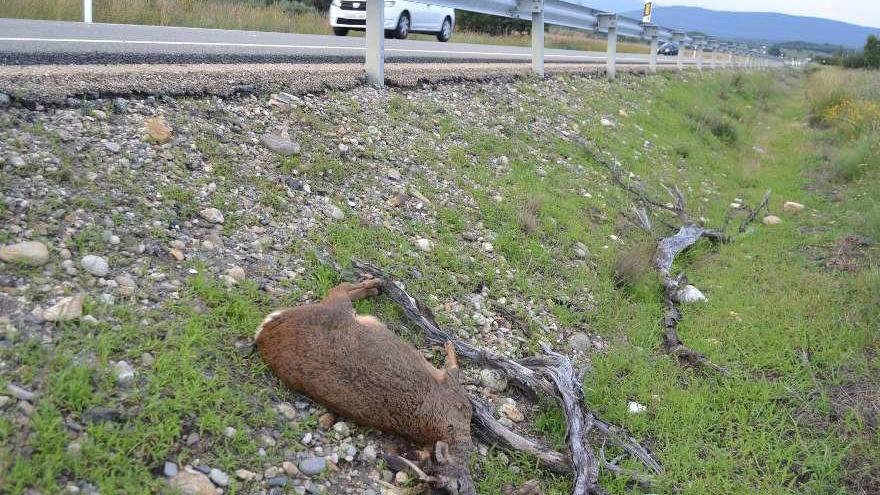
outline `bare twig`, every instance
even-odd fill
[[[739,233],[744,233],[748,225],[754,221],[761,210],[767,208],[771,194],[771,190],[768,189],[765,193],[762,199],[757,208],[751,210],[745,220],[741,224],[738,229]]]

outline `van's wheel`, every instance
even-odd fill
[[[394,37],[401,40],[406,39],[409,33],[410,29],[410,18],[408,12],[403,12],[400,17],[398,21],[397,25],[393,33]]]
[[[348,33],[348,28],[337,27],[333,27],[333,31],[336,36],[346,36]]]
[[[437,34],[438,41],[442,42],[446,42],[450,39],[452,31],[452,20],[447,16],[444,20],[440,30]]]

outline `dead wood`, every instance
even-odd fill
[[[588,433],[595,426],[598,433],[631,455],[653,472],[659,473],[663,470],[648,452],[619,428],[596,419],[586,407],[580,382],[569,359],[545,346],[542,354],[517,361],[511,360],[459,340],[440,329],[430,310],[404,290],[399,283],[392,280],[379,268],[364,262],[352,260],[353,278],[360,279],[369,277],[380,278],[384,281],[382,292],[401,308],[408,319],[424,331],[426,342],[437,347],[451,341],[458,355],[478,366],[492,368],[502,373],[527,395],[535,399],[541,393],[553,396],[561,402],[567,423],[570,454],[566,456],[512,431],[500,424],[481,400],[471,398],[474,408],[473,423],[477,437],[513,451],[527,452],[535,456],[542,465],[553,471],[576,474],[573,495],[590,495],[602,492],[598,484],[599,463],[588,442]],[[651,477],[644,475],[639,476],[646,479]]]
[[[567,421],[567,439],[574,468],[575,478],[573,493],[595,494],[601,492],[598,484],[599,468],[596,458],[589,445],[588,435],[593,423],[593,415],[585,406],[582,387],[568,358],[555,352],[546,344],[542,344],[543,355],[532,357],[519,361],[533,369],[539,369],[553,381]]]
[[[654,261],[655,268],[661,277],[664,287],[664,313],[662,321],[664,333],[663,347],[666,352],[677,357],[681,362],[690,366],[706,368],[726,375],[726,370],[710,361],[703,355],[685,346],[677,334],[677,327],[682,318],[679,308],[678,292],[688,284],[685,275],[673,276],[671,272],[675,256],[694,245],[698,240],[704,237],[717,242],[726,242],[727,238],[723,233],[691,224],[683,226],[675,235],[664,238],[659,242]]]
[[[771,190],[768,189],[765,193],[761,201],[758,206],[754,209],[750,209],[749,213],[746,218],[741,224],[738,229],[739,233],[744,233],[748,225],[754,221],[761,210],[767,208],[771,194]]]

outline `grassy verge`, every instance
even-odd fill
[[[455,331],[479,333],[467,312],[454,314],[443,306],[469,297],[477,286],[489,287],[493,298],[523,299],[535,310],[531,337],[507,342],[514,355],[530,353],[541,339],[566,347],[564,336],[578,330],[602,336],[608,347],[593,350],[584,384],[587,401],[603,418],[621,425],[653,450],[666,469],[652,493],[709,494],[877,494],[880,466],[877,424],[880,281],[876,248],[851,241],[875,229],[880,170],[870,160],[853,179],[832,178],[838,155],[873,129],[855,132],[830,112],[819,88],[849,87],[848,97],[877,102],[869,75],[821,72],[813,74],[670,74],[611,83],[573,77],[541,82],[522,80],[505,87],[503,95],[472,89],[488,119],[478,125],[456,115],[453,101],[437,102],[431,92],[388,92],[378,119],[343,94],[330,94],[339,115],[296,114],[304,151],[316,150],[322,135],[335,134],[337,117],[348,116],[360,128],[388,126],[407,136],[411,163],[429,164],[412,182],[436,204],[426,222],[408,218],[401,229],[382,228],[352,214],[283,245],[283,253],[293,253],[302,276],[285,281],[277,299],[249,283],[227,290],[200,263],[177,295],[143,314],[134,300],[121,298],[113,307],[90,299],[85,310],[100,322],[59,325],[55,347],[15,337],[0,352],[0,383],[15,382],[43,393],[27,427],[0,418],[0,492],[18,494],[32,488],[54,493],[69,480],[88,480],[106,493],[159,491],[162,461],[203,462],[228,471],[276,463],[305,447],[298,442],[317,418],[288,422],[271,408],[291,397],[247,349],[255,326],[270,309],[323,294],[337,279],[308,253],[328,246],[341,262],[355,256],[377,262],[406,282],[409,290],[437,306],[437,321]],[[679,184],[695,213],[720,226],[735,197],[754,204],[768,188],[774,192],[770,210],[784,219],[780,226],[756,225],[727,246],[697,245],[677,262],[710,301],[686,308],[680,334],[687,344],[732,371],[728,378],[696,373],[659,351],[660,287],[647,269],[618,285],[613,268],[621,256],[637,256],[647,239],[620,217],[632,205],[593,158],[564,133],[595,141],[657,192],[661,182]],[[539,477],[546,494],[567,494],[569,480],[541,472],[529,458],[510,458],[492,450],[476,462],[480,493],[500,493],[502,485]],[[359,171],[333,153],[313,154],[302,175],[335,198],[347,198],[346,177]],[[214,144],[193,149],[243,188],[254,178]],[[559,411],[546,404],[528,420],[559,447],[565,438]],[[393,307],[380,298],[359,303],[359,311],[375,313],[406,338],[413,336]],[[139,364],[136,382],[121,394],[109,371],[120,358]],[[131,415],[123,421],[85,422],[82,413],[97,405],[119,407]],[[476,224],[492,234],[493,253],[460,238]],[[612,494],[640,493],[621,479],[603,473],[602,483]],[[386,146],[370,145],[367,162],[399,164]],[[281,438],[260,457],[260,432],[278,430]],[[436,245],[431,253],[415,252],[411,238],[430,237]],[[588,263],[571,255],[576,242],[583,242],[592,254]],[[808,205],[799,215],[782,213],[783,200]],[[72,443],[67,420],[82,421],[85,432]],[[167,190],[166,201],[191,202],[189,194]],[[267,181],[265,204],[285,203],[285,195],[270,195]],[[647,406],[641,415],[628,412],[629,400]],[[515,94],[529,105],[511,105],[500,99]],[[184,440],[195,432],[204,440],[191,449]],[[600,125],[602,115],[616,121],[613,127]],[[249,489],[233,480],[232,493]],[[278,166],[300,167],[297,158]]]
[[[247,30],[309,34],[333,34],[325,15],[310,11],[290,11],[279,3],[267,5],[219,0],[93,0],[95,22]],[[82,20],[82,0],[5,0],[0,6],[0,17],[34,19],[77,21]],[[605,41],[589,37],[585,33],[563,32],[548,32],[545,42],[548,48],[554,48],[593,51],[605,51]],[[480,33],[456,31],[453,36],[454,42],[519,46],[530,46],[531,41],[528,35],[513,34],[502,36],[492,36]],[[647,53],[648,46],[640,43],[618,42],[618,50],[622,52]],[[435,40],[435,36],[412,34],[412,39]],[[360,35],[356,31],[349,35]]]

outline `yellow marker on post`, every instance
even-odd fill
[[[645,23],[651,23],[653,8],[653,1],[648,1],[644,3],[642,22]]]

